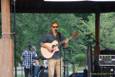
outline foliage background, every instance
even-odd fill
[[[28,47],[27,46],[31,41],[31,44],[36,46],[37,50],[37,54],[38,52],[39,56],[41,56],[40,51],[40,40],[43,35],[48,32],[49,27],[52,21],[58,21],[60,25],[60,29],[59,31],[63,33],[66,37],[69,37],[71,32],[75,32],[73,31],[79,32],[79,36],[78,38],[71,41],[70,40],[70,44],[68,48],[69,49],[64,50],[63,54],[64,58],[71,62],[78,63],[76,64],[82,65],[86,65],[87,53],[86,55],[87,51],[88,53],[87,48],[90,44],[93,48],[95,45],[95,14],[93,13],[38,13],[17,13],[16,16],[16,51],[15,49],[16,55],[16,59],[17,63],[21,63],[21,54],[24,49]],[[102,13],[100,19],[100,45],[101,49],[107,48],[111,48],[114,49],[115,47],[115,39],[114,41],[115,35],[115,21],[114,23],[115,17],[115,13],[111,12],[112,13]],[[12,32],[14,31],[13,28],[14,24],[13,23],[14,22],[13,17],[13,13],[11,16],[12,20]]]

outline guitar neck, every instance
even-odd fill
[[[62,44],[66,41],[64,40],[59,43],[60,44]],[[70,40],[73,39],[71,38],[73,37],[70,37],[66,39]]]

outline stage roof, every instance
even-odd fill
[[[65,2],[46,2],[42,0],[16,0],[16,12],[19,13],[58,13],[56,12],[61,13],[72,13],[70,12],[79,13],[77,12],[84,13],[88,13],[103,12],[115,12],[115,1],[108,1],[110,0],[106,1],[94,1],[96,0],[92,1],[87,1],[83,0],[85,1],[81,1]],[[13,11],[14,3],[15,0],[11,0],[11,11]]]

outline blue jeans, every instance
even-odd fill
[[[37,65],[32,67],[34,68],[33,72],[33,77],[38,77],[38,75],[40,70],[40,66]]]

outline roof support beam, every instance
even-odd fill
[[[96,40],[95,51],[95,57],[97,57],[99,55],[100,51],[100,47],[99,44],[100,46],[99,38],[100,40],[99,34],[100,36],[100,13],[95,13],[95,36]]]

